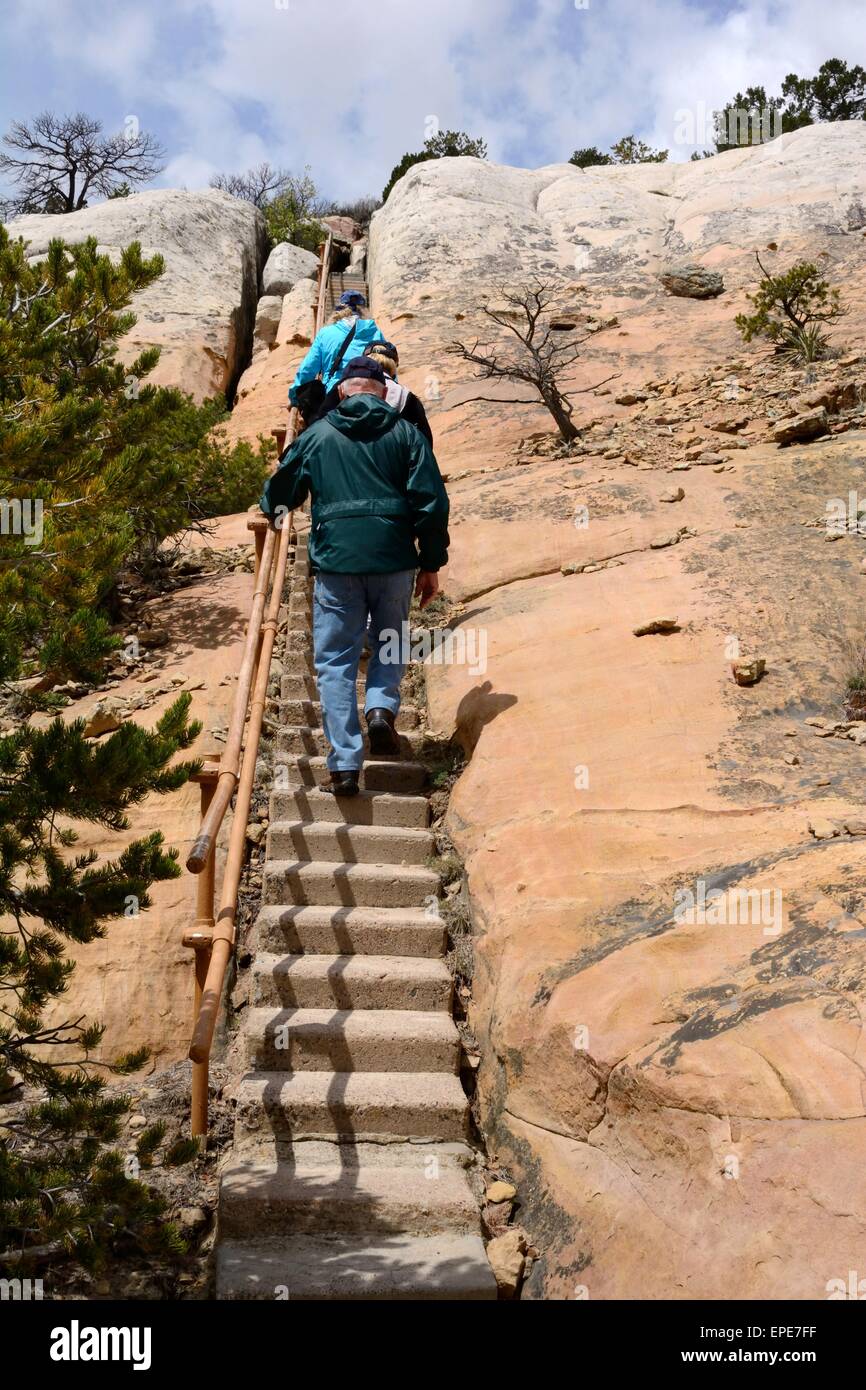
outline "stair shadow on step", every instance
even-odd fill
[[[222,1238],[243,1239],[251,1235],[264,1240],[301,1236],[338,1237],[361,1232],[365,1240],[383,1233],[404,1235],[480,1234],[480,1212],[466,1176],[466,1160],[454,1152],[461,1147],[427,1143],[361,1144],[305,1140],[281,1142],[273,1151],[259,1147],[235,1157],[222,1182]]]
[[[321,906],[320,891],[317,885],[306,885],[298,873],[308,861],[299,860],[288,864],[286,872],[287,881],[291,880],[292,898],[295,906]],[[334,889],[339,898],[339,904],[333,905],[348,908],[364,906],[357,898],[347,872],[348,865],[337,862],[331,865]],[[338,826],[344,823],[334,822]]]
[[[340,852],[343,864],[356,864],[370,861],[359,858],[357,845],[352,838],[352,832],[357,827],[347,822],[335,820],[329,822],[311,821],[308,827],[303,824],[295,826],[292,833],[292,842],[295,852],[300,854],[303,860],[314,861],[318,859],[318,847],[315,841],[311,844],[306,833],[308,828],[312,831],[321,830],[323,825],[332,833]],[[340,860],[334,860],[335,868],[340,868]]]
[[[247,1249],[223,1246],[219,1256],[221,1281],[231,1289],[230,1298],[285,1299],[284,1288],[290,1301],[360,1301],[379,1298],[389,1301],[445,1301],[496,1300],[496,1285],[479,1239],[474,1250],[470,1240],[445,1236],[426,1242],[394,1234],[360,1238],[356,1235],[293,1239],[287,1252],[283,1242],[257,1243],[253,1249],[253,1269]],[[449,1257],[445,1252],[451,1247],[468,1252]],[[426,1258],[413,1257],[413,1251],[421,1251],[427,1244]]]
[[[356,942],[357,926],[353,927],[352,913],[356,910],[350,907],[335,907],[322,909],[328,913],[327,925],[332,933],[332,939],[327,941],[325,954],[353,956],[359,952]],[[278,947],[288,955],[323,954],[323,949],[311,949],[305,945],[302,930],[298,923],[298,915],[304,911],[302,905],[290,905],[280,911],[279,926],[283,935]],[[368,948],[361,950],[361,954],[388,954],[394,952],[394,943],[384,938],[376,942],[375,951]],[[439,918],[437,925],[441,925],[444,951],[444,923]],[[373,914],[374,909],[365,909]],[[442,954],[438,948],[436,954]]]
[[[350,986],[345,983],[343,979],[346,970],[356,958],[353,954],[345,954],[335,958],[334,962],[328,968],[326,975],[329,990],[332,997],[330,1006],[337,1011],[347,1011],[356,1007]],[[289,972],[281,971],[273,974],[274,983],[283,1008],[290,1010],[304,1007],[303,1000],[297,997],[296,986]]]
[[[352,1050],[346,1038],[338,1031],[324,1033],[320,1021],[306,1026],[293,1021],[298,1011],[296,1006],[286,1005],[271,1019],[262,1045],[268,1054],[277,1053],[277,1062],[284,1067],[287,1075],[292,1073],[292,1059],[306,1056],[315,1057],[317,1066],[301,1067],[306,1070],[317,1071],[328,1070],[341,1077],[358,1070],[357,1063],[353,1061]],[[354,1011],[351,1005],[344,1008],[334,1007],[315,1011],[331,1015],[330,1021],[336,1026],[346,1023]],[[304,1047],[305,1039],[312,1040],[314,1045],[308,1054]],[[262,1059],[257,1065],[264,1067],[273,1066],[273,1061]]]

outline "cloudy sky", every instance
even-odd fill
[[[401,154],[419,148],[433,123],[486,138],[491,160],[533,167],[567,159],[577,145],[607,145],[629,132],[671,150],[671,158],[687,158],[693,146],[683,143],[683,111],[693,112],[699,141],[700,117],[751,83],[776,92],[786,72],[810,75],[832,55],[866,64],[865,0],[499,0],[249,0],[3,0],[0,22],[0,126],[48,107],[56,112],[83,109],[115,130],[131,115],[161,140],[169,157],[158,184],[200,188],[216,170],[241,170],[264,159],[299,171],[308,163],[323,194],[340,199],[379,192]]]

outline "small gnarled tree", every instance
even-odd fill
[[[563,374],[579,359],[583,345],[592,335],[589,331],[580,334],[575,309],[563,305],[560,287],[540,279],[513,289],[500,288],[497,293],[500,303],[492,307],[487,302],[479,306],[480,311],[491,323],[514,336],[501,347],[476,341],[471,345],[458,341],[452,343],[447,351],[480,369],[476,380],[523,383],[532,389],[553,417],[562,439],[568,443],[578,437],[579,431],[573,420],[572,396],[596,389],[603,381],[579,391],[566,391],[563,385]],[[499,404],[535,404],[533,398],[505,399],[479,395],[465,401],[486,401]]]

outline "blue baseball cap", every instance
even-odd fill
[[[337,303],[342,306],[353,307],[366,307],[366,298],[358,291],[344,291]]]

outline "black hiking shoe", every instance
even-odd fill
[[[395,728],[395,715],[387,709],[378,708],[369,710],[366,714],[371,753],[375,756],[400,756],[401,752],[400,740]]]
[[[359,773],[355,770],[349,770],[343,771],[337,770],[331,772],[331,783],[322,789],[336,796],[351,797],[357,795],[359,791]]]

